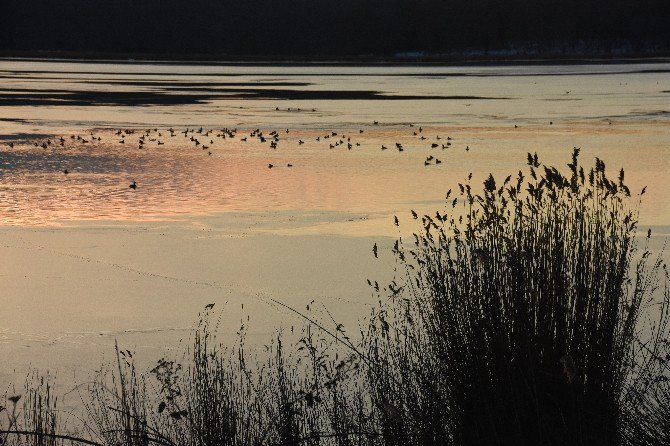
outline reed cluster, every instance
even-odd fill
[[[528,154],[528,172],[506,177],[500,184],[490,175],[479,193],[466,181],[444,211],[421,218],[422,229],[409,243],[400,239],[394,249],[403,279],[387,288],[392,296],[390,304],[381,305],[368,338],[368,351],[377,366],[369,369],[369,383],[383,409],[385,438],[399,439],[396,444],[516,445],[621,444],[639,441],[636,424],[639,417],[657,426],[669,413],[667,394],[658,387],[667,372],[668,358],[658,353],[667,350],[668,290],[658,288],[661,279],[667,285],[667,273],[660,257],[652,259],[648,249],[649,233],[640,247],[636,240],[637,202],[624,182],[624,170],[614,179],[607,178],[605,164],[599,158],[588,172],[578,164],[579,149],[574,150],[567,174],[541,164],[536,155]],[[649,405],[649,416],[642,414],[641,400]]]

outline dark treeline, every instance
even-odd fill
[[[133,54],[264,56],[280,55],[321,56],[391,55],[403,52],[447,53],[467,49],[499,49],[511,46],[536,45],[540,52],[563,50],[605,53],[624,47],[631,52],[647,52],[670,47],[670,2],[664,0],[300,0],[1,0],[0,5],[0,52],[10,53],[49,51],[53,52]],[[586,49],[579,42],[588,42]]]

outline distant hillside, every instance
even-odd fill
[[[11,53],[47,51],[53,52],[168,55],[172,57],[197,55],[262,56],[284,55],[307,56],[340,56],[373,55],[378,56],[440,54],[480,54],[491,51],[500,55],[577,54],[613,54],[657,53],[670,49],[670,0],[294,0],[1,0],[0,5],[0,53]]]

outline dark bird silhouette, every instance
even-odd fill
[[[378,248],[376,242],[373,246],[373,253],[376,259],[377,257],[378,259]]]
[[[270,169],[274,167],[273,164],[268,164],[268,168]]]
[[[66,169],[64,169],[63,172],[65,175],[69,174],[69,171]]]
[[[138,187],[137,186],[136,181],[134,181],[129,185],[129,189],[130,188],[134,190]]]
[[[205,306],[205,309],[208,310],[212,309],[214,307],[215,303],[210,303]]]

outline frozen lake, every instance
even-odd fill
[[[490,172],[503,177],[524,167],[527,152],[538,152],[541,161],[562,167],[569,162],[573,146],[582,147],[581,162],[588,166],[599,156],[614,174],[623,166],[632,191],[648,187],[641,209],[641,224],[653,227],[657,248],[670,230],[670,160],[670,64],[488,67],[214,66],[0,61],[0,298],[2,302],[0,384],[21,380],[30,366],[57,371],[63,382],[73,385],[110,355],[114,341],[139,351],[151,362],[186,335],[200,308],[211,302],[226,306],[227,330],[233,333],[250,314],[249,328],[263,342],[278,325],[298,323],[295,317],[270,302],[272,298],[299,308],[314,300],[354,328],[371,302],[366,277],[388,278],[392,272],[392,257],[385,252],[398,232],[391,219],[396,213],[412,232],[409,210],[432,212],[442,206],[445,192],[472,173],[476,185]],[[372,258],[371,247],[376,241],[382,251],[379,262]]]

